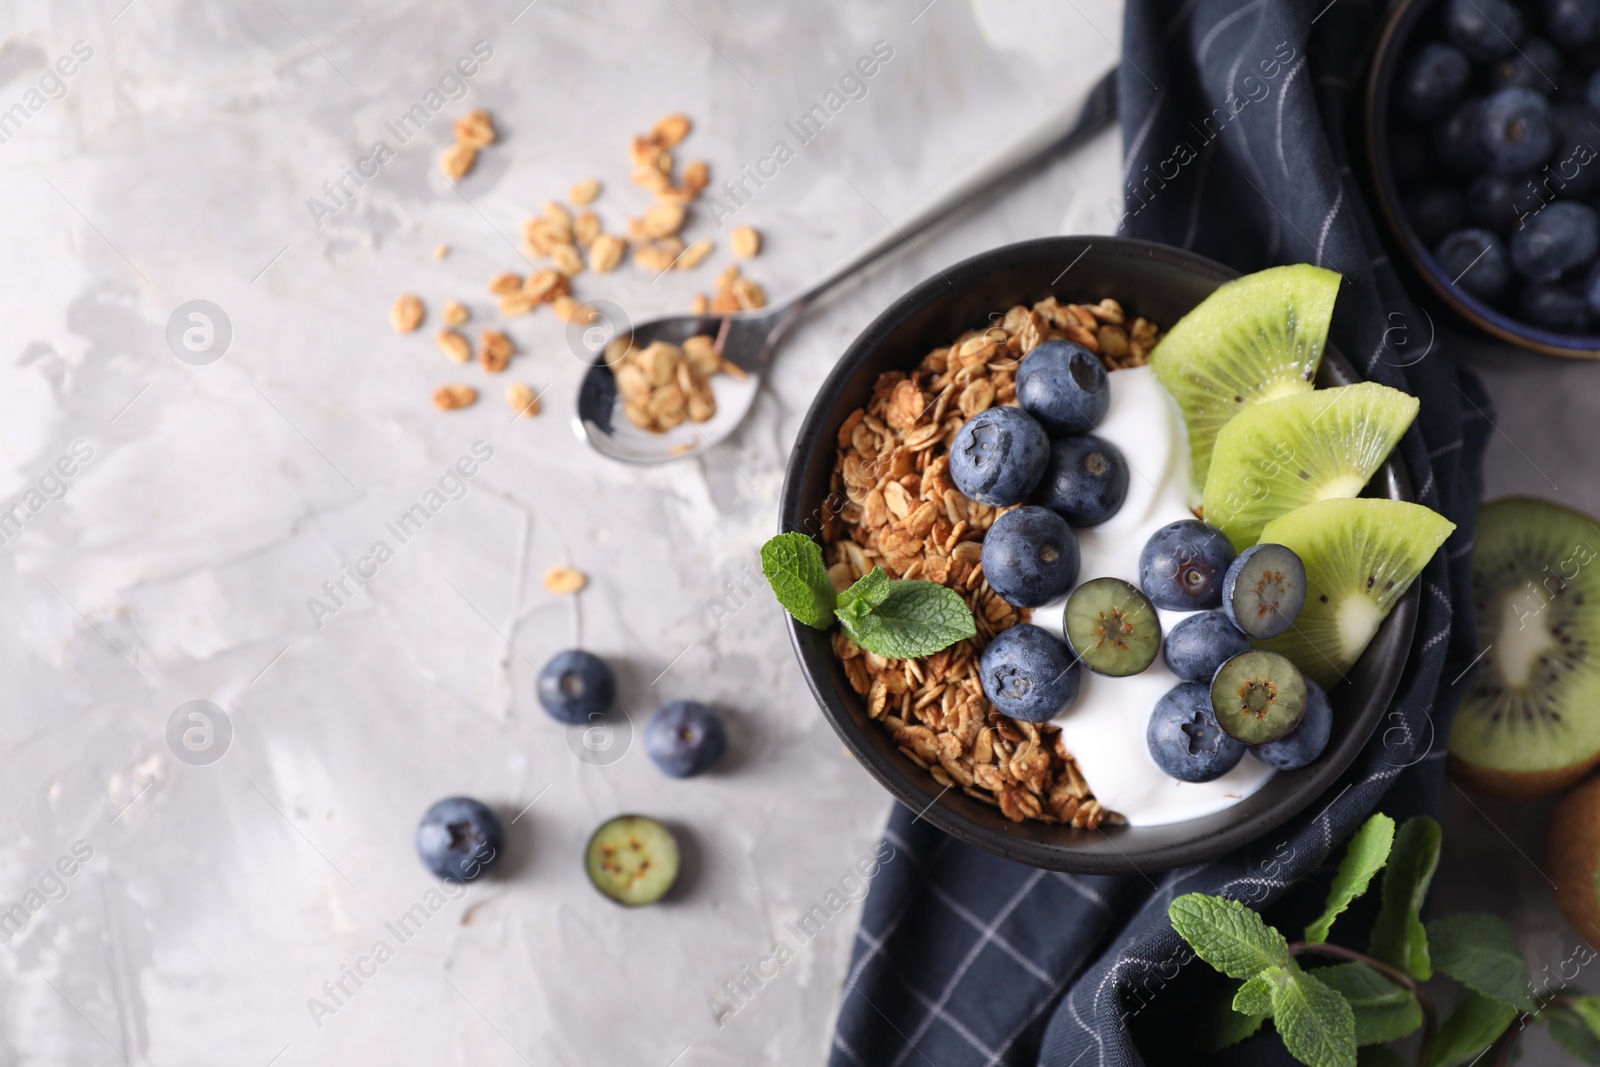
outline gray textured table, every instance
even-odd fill
[[[814,712],[757,569],[788,447],[809,397],[842,347],[887,300],[943,263],[1039,233],[1110,231],[1119,151],[1110,134],[902,253],[817,312],[793,335],[743,432],[705,459],[648,471],[602,463],[573,438],[567,416],[581,368],[548,311],[509,324],[520,353],[503,379],[449,365],[429,340],[445,298],[466,300],[477,327],[499,320],[484,285],[496,270],[527,268],[516,248],[520,221],[582,176],[607,182],[597,207],[613,231],[647,202],[627,181],[626,141],[670,109],[698,123],[679,157],[708,159],[716,183],[758,160],[880,40],[894,55],[736,214],[768,239],[749,271],[775,296],[791,291],[963,166],[1092,82],[1115,59],[1116,9],[1046,3],[729,5],[711,2],[402,4],[343,9],[304,0],[17,2],[0,45],[0,231],[6,256],[0,380],[0,495],[24,517],[3,531],[0,902],[25,906],[0,946],[0,1064],[816,1064],[823,1058],[859,905],[848,903],[734,1014],[710,1006],[873,847],[888,803]],[[620,736],[606,757],[587,756],[532,700],[533,665],[577,643],[617,662],[628,708],[693,696],[724,708],[735,740],[724,770],[692,783],[664,779]],[[1502,407],[1491,482],[1512,489],[1547,471],[1567,498],[1600,511],[1600,475],[1579,460],[1600,407],[1593,368],[1541,366],[1492,376]],[[592,826],[621,809],[653,813],[680,827],[688,850],[686,885],[669,906],[622,913],[587,887],[577,857]],[[462,791],[514,815],[504,876],[445,901],[414,858],[410,832],[430,801]],[[695,274],[581,276],[575,289],[643,316],[685,308],[727,261],[725,233],[702,207],[687,232],[719,241],[717,257]],[[1551,915],[1537,877],[1486,826],[1451,857],[1503,880],[1536,956],[1572,939]],[[455,193],[434,167],[452,120],[471,105],[491,108],[504,135]],[[212,363],[176,359],[192,299],[212,302]],[[419,335],[396,337],[387,308],[403,290],[423,295],[431,316]],[[499,397],[505,379],[548,389],[540,417],[516,422]],[[483,387],[484,401],[460,413],[433,410],[432,389],[455,379]],[[420,532],[397,539],[386,526],[438,486],[445,499]],[[549,595],[539,578],[558,563],[589,573],[578,598]],[[390,124],[466,85],[405,142]],[[440,482],[481,441],[472,478]],[[212,731],[178,708],[209,700]],[[445,80],[478,47],[470,79]],[[1501,826],[1523,816],[1484,805]]]

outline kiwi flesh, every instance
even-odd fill
[[[1472,591],[1479,648],[1484,650],[1457,712],[1449,744],[1449,767],[1454,777],[1494,795],[1525,798],[1549,794],[1578,782],[1600,759],[1600,554],[1600,532],[1587,516],[1559,505],[1527,498],[1508,498],[1487,505],[1480,509],[1472,561]]]
[[[1225,283],[1175,324],[1151,353],[1150,364],[1155,375],[1175,398],[1184,415],[1190,447],[1193,484],[1197,491],[1204,488],[1217,433],[1229,420],[1253,403],[1312,391],[1341,278],[1336,272],[1306,264],[1270,268]]]
[[[1563,797],[1552,812],[1547,827],[1545,850],[1547,871],[1557,887],[1555,893],[1558,906],[1575,930],[1593,946],[1600,947],[1600,777],[1583,784]]]
[[[1408,393],[1375,383],[1360,383],[1265,401],[1246,408],[1218,431],[1203,495],[1205,520],[1221,528],[1239,552],[1257,543],[1267,522],[1314,500],[1357,496],[1414,420],[1420,402]]]
[[[1455,527],[1452,523],[1423,505],[1389,499],[1339,498],[1313,502],[1269,522],[1262,532],[1262,542],[1287,546],[1300,557],[1306,568],[1306,600],[1289,631],[1256,645],[1283,654],[1326,690],[1343,680],[1389,613]]]
[[[591,837],[587,845],[585,867],[592,884],[603,894],[615,902],[628,906],[648,905],[660,900],[672,887],[679,875],[680,853],[677,839],[669,829],[654,819],[640,815],[620,815],[602,824]]]

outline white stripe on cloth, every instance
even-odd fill
[[[1305,57],[1303,52],[1289,70],[1279,90],[1275,121],[1275,152],[1285,178],[1290,177],[1283,144],[1283,126],[1284,108],[1290,86],[1305,66]]]

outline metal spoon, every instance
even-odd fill
[[[673,316],[629,327],[618,309],[593,301],[597,317],[587,326],[574,326],[574,345],[594,359],[580,386],[574,422],[577,433],[604,456],[635,464],[656,464],[691,456],[714,446],[732,432],[747,413],[778,342],[807,308],[835,285],[1017,173],[1087,139],[1116,115],[1115,73],[1104,74],[1080,104],[1055,115],[1002,152],[927,200],[897,226],[892,225],[840,265],[784,305],[747,313]],[[624,416],[614,375],[602,356],[605,347],[615,336],[630,333],[638,348],[660,340],[680,345],[692,335],[713,337],[722,357],[733,369],[712,379],[717,412],[706,423],[685,422],[666,434],[639,429]]]

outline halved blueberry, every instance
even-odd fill
[[[1229,567],[1223,582],[1223,609],[1230,621],[1243,633],[1258,639],[1268,639],[1287,632],[1305,602],[1307,588],[1305,568],[1299,556],[1286,546],[1272,544],[1258,544],[1245,550]]]
[[[1107,576],[1085,582],[1072,592],[1064,611],[1064,627],[1069,646],[1088,668],[1096,673],[1113,677],[1132,676],[1148,668],[1161,648],[1161,622],[1155,607],[1139,589],[1124,580]]]
[[[1262,744],[1280,739],[1296,728],[1304,714],[1308,691],[1304,677],[1291,661],[1277,653],[1261,650],[1242,653],[1222,665],[1213,679],[1210,689],[1212,707],[1221,728],[1232,737],[1246,744]]]
[[[1113,517],[1125,501],[1129,484],[1129,470],[1127,462],[1120,449],[1092,433],[1058,438],[1052,443],[1050,458],[1033,498],[1036,502],[1059,514],[1075,527],[1093,527]]]

